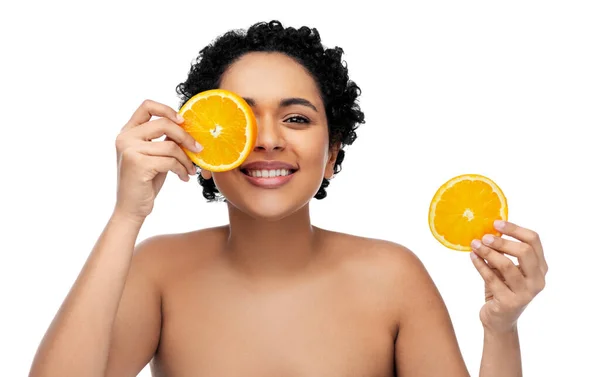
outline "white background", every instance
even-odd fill
[[[550,268],[547,286],[522,315],[520,329],[525,376],[587,376],[597,373],[599,328],[597,311],[599,251],[598,241],[600,154],[597,135],[600,119],[600,13],[595,1],[414,2],[388,6],[374,1],[333,6],[328,2],[251,1],[242,3],[222,1],[96,3],[53,1],[2,5],[0,11],[2,141],[0,277],[0,354],[3,376],[25,376],[43,334],[86,259],[113,208],[116,178],[114,138],[135,109],[146,97],[177,107],[175,86],[185,78],[192,60],[203,46],[230,28],[244,28],[257,21],[282,20],[286,26],[317,26],[326,45],[344,47],[351,76],[363,90],[361,102],[367,120],[324,201],[312,201],[314,224],[344,232],[391,240],[409,247],[422,259],[446,299],[464,357],[474,377],[478,372],[483,337],[478,313],[483,301],[482,282],[466,254],[445,249],[432,238],[427,225],[427,207],[437,187],[454,175],[471,172],[487,175],[499,184],[509,199],[509,220],[540,232]],[[184,183],[173,175],[168,179],[138,240],[158,233],[179,232],[226,223],[225,204],[206,204],[195,181]],[[150,376],[147,368],[139,376]]]

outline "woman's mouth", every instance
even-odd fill
[[[249,176],[259,178],[271,178],[275,177],[286,176],[291,174],[295,171],[288,169],[242,169],[243,173]]]
[[[290,181],[297,170],[295,169],[250,169],[242,168],[241,171],[250,183],[256,186],[264,188],[277,188]]]

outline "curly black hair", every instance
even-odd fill
[[[342,148],[353,143],[357,136],[355,131],[359,124],[364,123],[364,115],[358,104],[357,99],[361,92],[360,88],[349,78],[346,62],[342,60],[343,49],[339,47],[329,48],[324,47],[317,29],[304,26],[299,28],[285,27],[278,21],[256,23],[246,30],[232,30],[222,35],[200,51],[199,55],[192,64],[186,81],[175,87],[181,101],[180,106],[196,94],[206,90],[218,88],[223,74],[229,66],[246,53],[259,51],[284,53],[305,67],[315,80],[319,87],[326,112],[328,125],[330,146],[341,143],[334,167],[334,174],[340,173],[345,154]],[[203,195],[208,201],[223,200],[222,196],[215,185],[213,179],[206,180],[199,174],[198,179],[203,188]],[[326,197],[326,188],[330,184],[329,179],[324,178],[315,198],[322,199]]]

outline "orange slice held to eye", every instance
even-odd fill
[[[220,89],[214,89],[199,93],[190,98],[180,109],[179,113],[185,120],[181,127],[203,146],[203,150],[197,153],[182,147],[184,151],[194,163],[203,169],[213,172],[221,172],[231,170],[240,166],[254,148],[257,132],[257,123],[251,108],[243,98],[232,92]]]
[[[508,220],[507,200],[499,186],[492,180],[484,176],[476,174],[465,174],[450,179],[439,188],[432,199],[429,210],[429,227],[434,237],[443,245],[451,249],[461,251],[471,251],[471,240],[480,239],[486,234],[501,235],[493,226],[494,220]]]

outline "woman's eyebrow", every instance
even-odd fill
[[[256,101],[255,103],[254,99],[246,97],[244,97],[242,98],[246,101],[249,106],[254,107],[256,106]]]
[[[302,98],[295,97],[291,98],[286,98],[281,100],[279,106],[281,107],[285,107],[293,105],[300,105],[308,107],[312,109],[316,112],[318,112],[317,108],[311,102],[306,99]]]
[[[318,112],[316,106],[306,99],[297,97],[290,98],[285,98],[280,101],[279,107],[285,107],[295,105],[300,105],[308,107],[312,109],[316,112]],[[256,106],[256,101],[251,98],[244,97],[243,99],[247,102],[249,106],[253,107]]]

